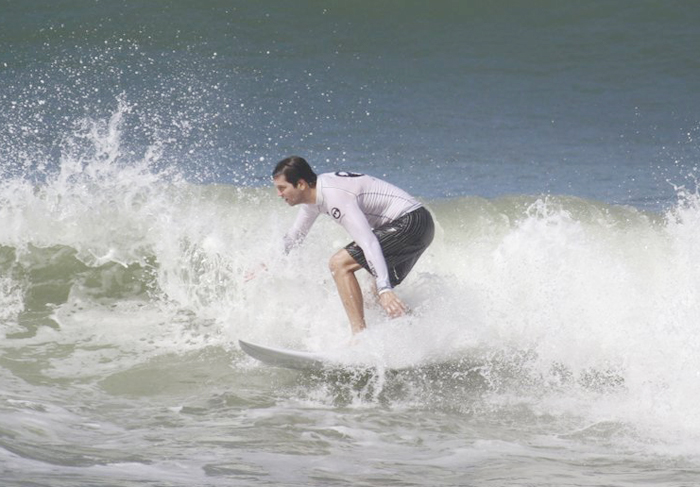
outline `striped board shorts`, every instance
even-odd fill
[[[389,276],[392,287],[401,283],[412,269],[422,254],[432,241],[434,236],[434,223],[430,213],[425,207],[421,207],[393,221],[387,223],[373,230],[380,244],[389,272]],[[345,247],[348,252],[362,267],[371,272],[362,250],[356,243],[352,242]]]

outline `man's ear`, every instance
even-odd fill
[[[309,186],[306,180],[302,178],[300,178],[297,182],[296,188],[302,190]]]

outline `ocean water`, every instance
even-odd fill
[[[0,2],[0,475],[2,486],[412,486],[690,486],[700,484],[700,196],[697,186],[700,118],[699,4],[681,1],[296,1],[5,1]],[[349,347],[350,330],[327,267],[328,257],[349,239],[331,220],[319,220],[302,247],[283,257],[282,236],[297,214],[277,198],[268,178],[273,164],[292,153],[305,156],[319,172],[343,169],[371,173],[407,189],[427,204],[437,220],[436,240],[398,291],[413,313],[391,321],[370,301],[367,330]],[[237,339],[343,355],[354,366],[315,374],[266,367],[242,354]],[[263,261],[268,269],[247,282],[244,273]]]

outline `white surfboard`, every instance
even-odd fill
[[[252,357],[266,364],[286,368],[301,370],[318,371],[336,366],[342,366],[339,362],[335,362],[328,357],[320,353],[290,350],[256,344],[239,339],[239,344],[242,350]]]

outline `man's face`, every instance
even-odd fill
[[[279,175],[273,179],[274,185],[277,191],[277,194],[286,201],[289,206],[294,206],[302,202],[303,194],[302,188],[306,184],[300,184],[303,180],[298,182],[296,187],[287,181],[285,175]]]

